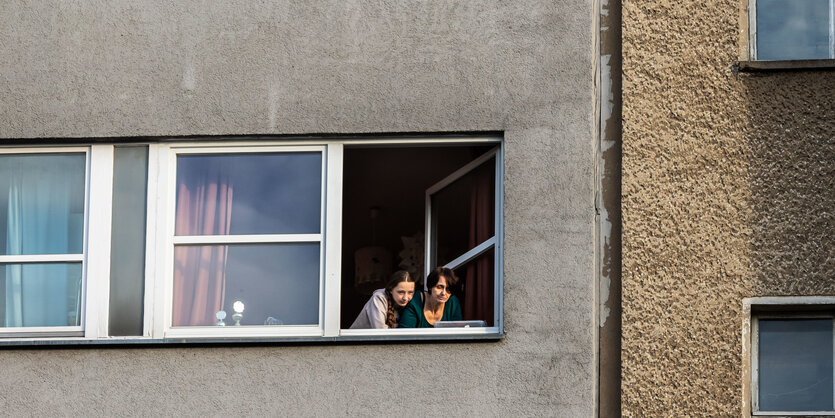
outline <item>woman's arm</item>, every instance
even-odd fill
[[[418,313],[416,305],[414,303],[410,302],[404,309],[400,317],[399,323],[398,327],[403,328],[417,328],[419,321]],[[419,295],[415,295],[415,299],[417,299]]]
[[[382,294],[375,292],[372,296],[370,305],[368,311],[368,318],[372,329],[373,328],[389,328],[386,324],[386,320],[388,305],[384,291]]]

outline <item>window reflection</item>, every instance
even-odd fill
[[[321,153],[276,153],[270,154],[208,155],[178,156],[177,184],[176,235],[282,234],[303,233],[316,233],[320,232],[321,206]]]
[[[233,325],[234,302],[241,302],[245,308],[240,325],[318,325],[319,301],[319,243],[294,243],[288,244],[245,245],[202,245],[176,246],[174,252],[174,296],[172,326],[215,326],[218,321],[217,312],[222,311],[228,314],[226,324]]]
[[[831,319],[773,320],[760,319],[758,323],[759,335],[759,409],[766,411],[831,411],[833,407],[833,323]]]
[[[757,60],[782,60],[819,59],[834,58],[830,55],[829,22],[829,0],[757,0]]]
[[[0,324],[5,327],[77,326],[81,324],[81,299],[82,267],[81,263],[35,263],[31,264],[0,264],[0,285],[5,296],[0,301]]]
[[[85,192],[85,153],[73,154],[24,154],[0,156],[0,255],[81,254],[83,239],[83,216]]]

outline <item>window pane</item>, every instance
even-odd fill
[[[458,267],[454,271],[459,280],[458,289],[454,291],[460,300],[462,305],[463,320],[484,320],[488,326],[493,326],[494,302],[494,250],[490,249],[474,259]]]
[[[267,154],[210,155],[178,156],[176,235],[280,234],[299,233],[319,233],[321,221],[322,160],[321,153],[275,153]]]
[[[757,0],[757,59],[766,60],[824,59],[829,58],[829,0]]]
[[[495,158],[491,158],[476,169],[441,190],[432,196],[433,226],[435,265],[445,265],[494,235],[495,215]]]
[[[72,154],[20,154],[0,155],[0,254],[7,255],[38,254],[81,254],[83,243],[86,156],[82,153]]]
[[[0,292],[3,296],[0,300],[0,321],[6,327],[79,326],[81,318],[81,288],[82,272],[81,263],[55,263],[53,264],[10,264],[0,265]]]
[[[222,309],[226,312],[225,324],[234,326],[233,305],[237,300],[245,304],[241,325],[316,325],[319,317],[320,248],[318,243],[294,243],[290,244],[177,246],[174,253],[174,281],[173,326],[214,326],[218,321],[215,314]]]
[[[759,320],[759,409],[766,411],[831,411],[833,407],[833,323],[831,319],[810,319],[806,320]]]
[[[113,212],[111,238],[111,258],[109,336],[129,336],[142,335],[144,302],[143,298],[145,251],[146,197],[147,162],[148,146],[131,146],[129,147],[115,147],[114,153]]]

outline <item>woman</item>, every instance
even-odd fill
[[[462,314],[460,302],[451,292],[451,288],[458,284],[458,279],[450,268],[437,267],[427,276],[427,292],[420,293],[419,297],[415,297],[404,310],[401,316],[399,327],[406,328],[425,328],[434,327],[435,321],[449,321],[462,320]]]
[[[407,271],[400,270],[394,273],[385,288],[375,290],[350,328],[355,329],[382,328],[396,328],[400,312],[412,300],[415,290],[415,281]]]

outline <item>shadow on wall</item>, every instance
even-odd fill
[[[751,222],[750,259],[753,278],[752,295],[806,295],[835,294],[835,214],[835,72],[808,71],[743,75],[746,88],[749,122],[748,142],[749,176],[751,183]]]

